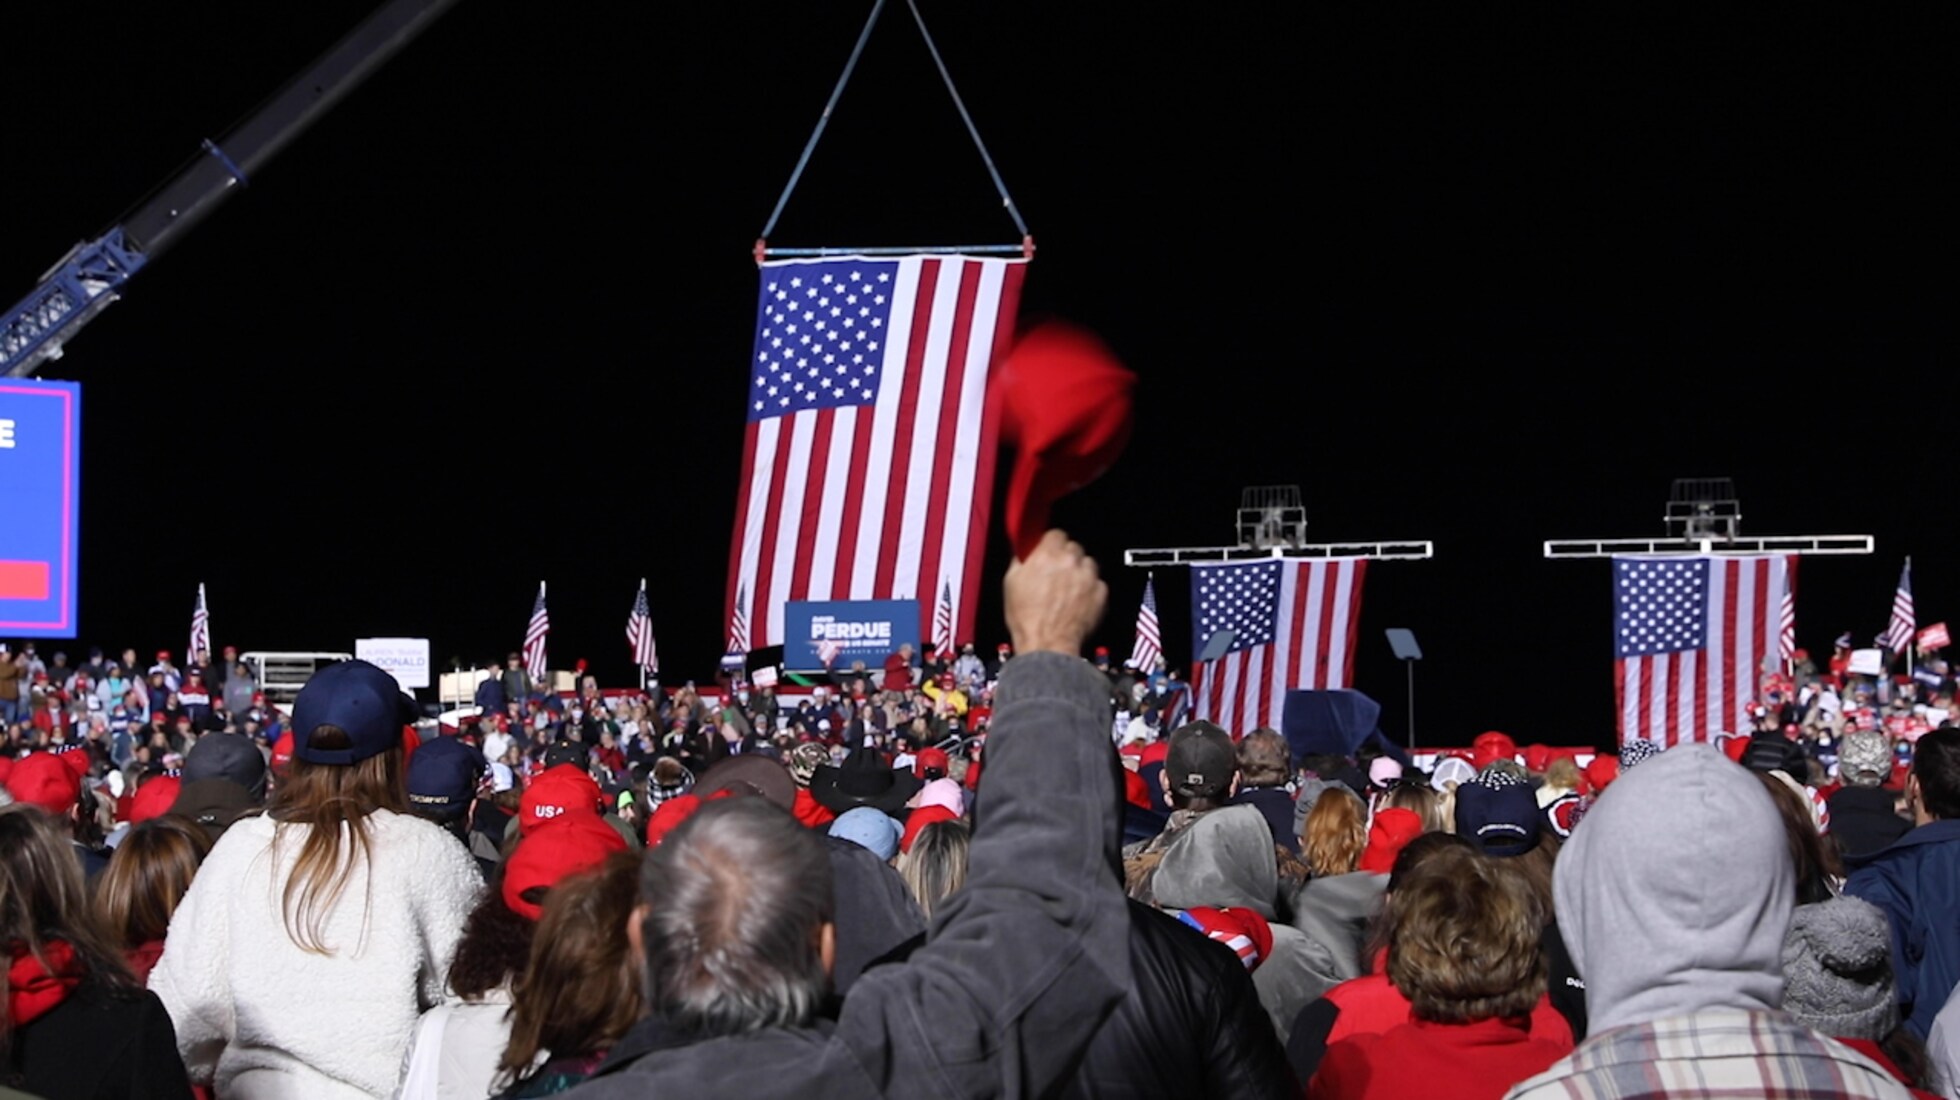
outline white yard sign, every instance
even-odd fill
[[[355,640],[355,654],[358,659],[367,661],[391,673],[405,690],[427,688],[430,684],[430,646],[427,638],[376,638]]]

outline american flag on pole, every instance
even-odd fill
[[[728,656],[745,656],[750,650],[750,634],[746,609],[745,586],[738,595],[731,608],[730,617],[728,649]]]
[[[1915,607],[1911,588],[1910,561],[1909,556],[1905,561],[1897,588],[1894,595],[1889,625],[1882,639],[1884,647],[1896,654],[1905,650],[1913,641],[1916,629]]]
[[[891,260],[857,257],[767,262],[761,272],[753,352],[748,362],[747,423],[728,583],[730,618],[746,615],[757,647],[783,643],[787,600],[927,599],[942,576],[961,581],[954,631],[971,637],[994,470],[995,429],[985,414],[988,373],[1011,335],[1026,261],[952,256],[910,256]]]
[[[1260,727],[1273,727],[1280,719],[1289,689],[1336,689],[1350,686],[1366,558],[1281,560],[1192,565],[1193,652],[1202,653],[1208,641],[1220,631],[1231,630],[1235,638],[1222,658],[1195,664],[1192,679],[1193,718],[1212,721],[1238,736]]]
[[[1161,658],[1161,637],[1154,588],[1154,577],[1147,577],[1146,586],[1139,609],[1136,627],[1136,636],[1130,660],[1131,666],[1146,674],[1154,670]]]
[[[188,666],[203,666],[208,664],[211,646],[209,615],[204,584],[200,582],[191,622],[187,660]]]
[[[1768,658],[1781,655],[1785,594],[1793,591],[1794,555],[1664,557],[1622,556],[1614,558],[1615,638],[1615,685],[1621,743],[1643,738],[1665,747],[1684,742],[1713,740],[1716,734],[1748,729],[1747,707],[1755,700]]]
[[[658,658],[650,621],[650,611],[647,599],[644,579],[643,578],[626,627],[626,636],[632,649],[634,664],[650,674],[658,673]]]
[[[541,581],[539,590],[527,628],[522,650],[527,672],[534,681],[541,681],[547,673],[546,640],[550,627],[549,618],[545,602],[545,583]]]
[[[935,609],[933,631],[935,646],[935,656],[942,662],[951,662],[957,655],[954,631],[954,613],[950,582],[945,582],[942,586],[940,598]]]

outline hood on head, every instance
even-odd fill
[[[1258,807],[1242,804],[1209,811],[1192,823],[1166,850],[1151,882],[1157,903],[1174,910],[1204,907],[1251,909],[1269,920],[1274,918],[1278,886],[1277,859],[1271,830]]]
[[[1578,971],[1586,977],[1590,1033],[1598,1034],[1613,1028],[1713,1008],[1776,1010],[1783,994],[1782,947],[1794,904],[1794,875],[1782,818],[1760,781],[1709,744],[1678,745],[1623,773],[1580,823],[1558,858],[1553,884],[1558,921]]]

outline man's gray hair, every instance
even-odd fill
[[[735,797],[710,801],[648,853],[642,867],[641,896],[647,912],[642,926],[649,1012],[659,1019],[701,1035],[726,1035],[809,1023],[816,1015],[830,982],[821,956],[819,930],[833,915],[833,888],[829,857],[820,840],[782,809],[760,797]]]

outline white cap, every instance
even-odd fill
[[[514,786],[514,774],[509,766],[500,762],[491,763],[492,792],[501,792],[511,790]]]

